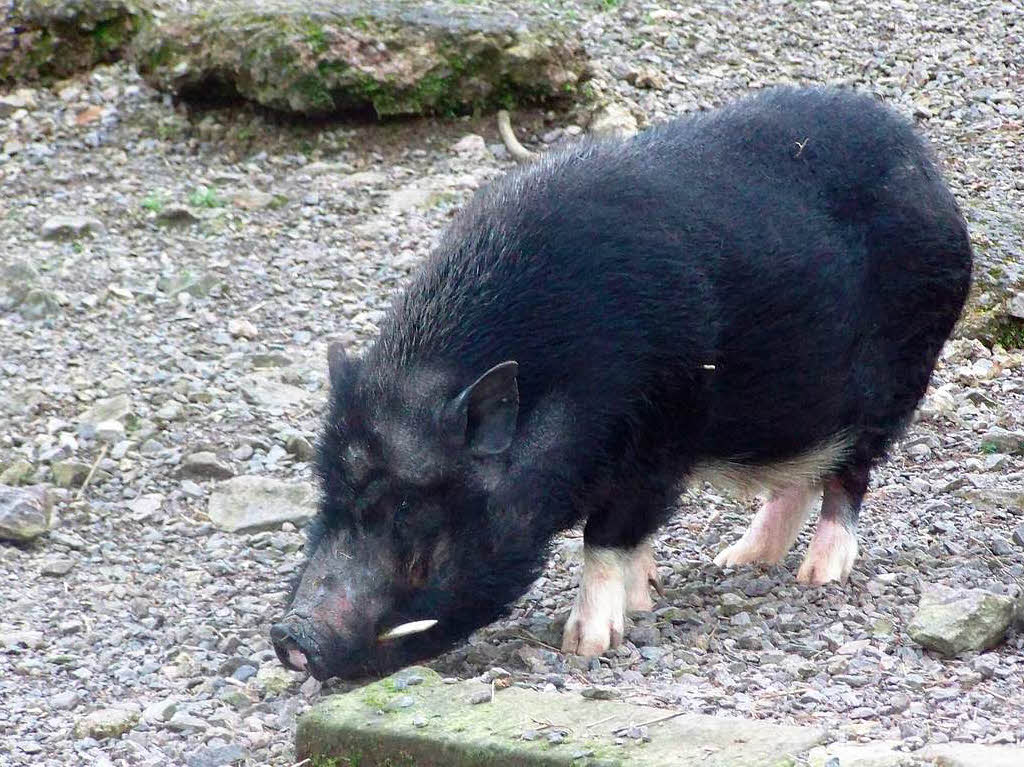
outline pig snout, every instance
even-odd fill
[[[295,671],[315,671],[319,664],[319,652],[315,641],[305,621],[295,616],[290,616],[270,628],[270,637],[279,660],[285,667]]]

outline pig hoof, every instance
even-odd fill
[[[588,620],[586,616],[581,617],[575,606],[567,622],[563,636],[562,651],[586,657],[599,656],[609,649],[619,646],[622,641],[624,630],[624,616],[604,616],[594,615]]]
[[[753,559],[745,555],[743,541],[740,540],[720,552],[713,560],[715,565],[721,568],[733,567],[753,561]]]
[[[778,560],[773,553],[752,545],[745,535],[738,541],[720,552],[714,559],[714,564],[721,568],[733,567],[755,563],[777,564]]]
[[[840,522],[822,520],[812,540],[804,560],[797,574],[797,582],[807,585],[819,586],[832,581],[845,582],[851,573],[856,558],[858,547],[855,533]]]

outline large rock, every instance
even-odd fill
[[[10,6],[10,14],[0,25],[0,83],[30,80],[62,78],[100,63],[119,59],[144,13],[138,3],[127,0],[15,0]]]
[[[289,482],[258,476],[244,475],[219,483],[210,497],[208,512],[211,522],[222,530],[244,533],[277,528],[286,521],[302,526],[316,514],[316,489],[308,482]]]
[[[1020,210],[971,207],[965,210],[975,252],[975,263],[971,296],[958,329],[958,335],[976,338],[988,344],[999,343],[1008,348],[1024,348],[1024,317],[1018,316],[1020,299],[1024,292],[1024,215]]]
[[[918,611],[907,628],[911,638],[924,647],[948,657],[964,652],[990,649],[1002,641],[1013,619],[1016,606],[1014,599],[978,589],[955,589],[940,585],[925,585]]]
[[[495,691],[475,680],[444,685],[437,673],[427,668],[413,667],[343,695],[327,696],[300,719],[296,736],[297,758],[319,762],[358,763],[366,767],[411,763],[423,767],[532,767],[593,767],[612,764],[639,767],[666,767],[690,765],[705,767],[775,767],[792,764],[826,739],[823,729],[677,712],[604,700],[586,700],[574,694],[547,693],[515,687]],[[639,737],[620,737],[638,723],[649,723],[650,743]],[[535,722],[554,722],[542,729]]]
[[[0,485],[0,540],[10,540],[18,542],[27,542],[46,532],[50,528],[52,517],[52,503],[45,489],[39,486],[31,487],[12,487]]]
[[[485,14],[458,0],[422,4],[405,0],[278,0],[256,4],[217,0],[147,25],[134,40],[132,54],[139,70],[152,86],[190,98],[241,97],[276,110],[313,116],[372,109],[380,116],[465,112],[475,109],[555,100],[575,93],[586,67],[582,47],[570,32],[530,18],[528,6],[521,15],[491,10]]]
[[[1024,455],[1024,431],[1011,431],[1003,428],[995,427],[984,434],[981,439],[981,447],[984,452],[1009,454],[1014,455]]]
[[[205,451],[201,451],[185,456],[181,463],[180,472],[181,476],[196,479],[227,479],[234,476],[234,471],[226,464],[219,459],[215,453]]]

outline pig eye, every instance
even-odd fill
[[[364,480],[370,468],[369,461],[369,456],[366,450],[360,445],[351,442],[345,449],[342,456],[349,475],[353,482],[360,483]]]

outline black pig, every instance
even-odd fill
[[[583,580],[565,630],[563,650],[596,655],[622,640],[624,611],[649,608],[656,571],[647,540],[667,518],[682,483],[701,472],[761,487],[769,496],[747,533],[715,559],[724,566],[781,560],[813,507],[821,502],[820,519],[797,579],[812,585],[848,577],[856,554],[855,524],[871,469],[911,416],[968,293],[972,255],[965,224],[926,146],[906,122],[871,97],[846,90],[779,88],[716,112],[670,122],[623,141],[584,141],[511,173],[475,196],[384,319],[379,337],[360,360],[330,351],[331,403],[318,454],[323,503],[307,544],[308,558],[286,617],[270,631],[282,663],[322,678],[375,676],[439,653],[499,616],[537,578],[553,535],[585,520]]]

